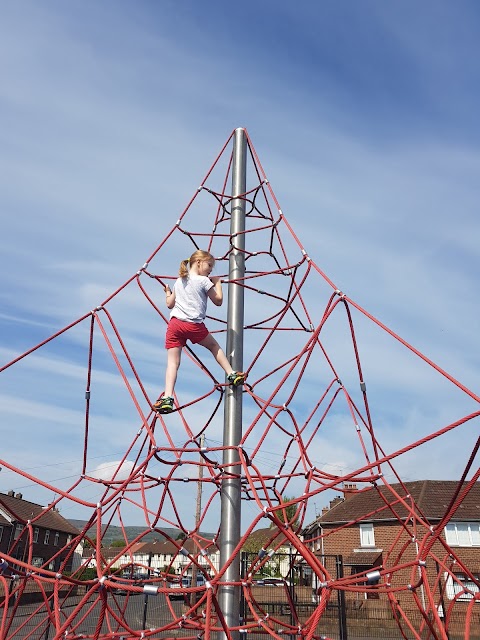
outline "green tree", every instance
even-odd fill
[[[125,546],[125,541],[120,539],[117,539],[112,541],[110,546],[113,547],[117,548],[121,548]]]
[[[163,570],[164,573],[173,574],[175,575],[175,571],[174,567],[166,565],[164,565]]]
[[[83,545],[85,549],[94,548],[96,545],[96,538],[92,538],[88,539],[84,538],[83,541]]]
[[[81,572],[75,575],[75,578],[79,580],[86,581],[95,579],[97,577],[97,573],[96,569],[91,567],[89,568],[86,567],[81,570]]]
[[[278,507],[280,508],[274,510],[273,513],[275,517],[283,523],[288,522],[293,530],[297,530],[298,526],[299,519],[296,515],[298,503],[290,504],[286,504],[295,500],[296,500],[296,496],[282,496],[281,500],[282,504]],[[270,528],[277,526],[273,520],[270,525]],[[285,504],[288,506],[281,506]]]

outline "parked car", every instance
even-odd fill
[[[173,591],[168,594],[171,600],[184,598],[184,589],[190,588],[192,583],[192,578],[189,576],[185,576],[178,580],[168,582],[168,587],[173,590]],[[196,582],[197,586],[205,586],[205,578],[203,574],[197,574]]]
[[[183,591],[180,578],[176,580],[170,580],[167,584],[168,588],[171,590],[168,594],[169,599],[173,600],[178,599],[184,599]]]
[[[121,577],[127,579],[132,579],[132,580],[136,579],[138,580],[143,579],[147,579],[149,576],[148,572],[143,571],[136,567],[131,567],[124,569],[121,573]]]
[[[260,586],[281,587],[290,586],[291,583],[287,580],[282,578],[264,578],[258,579],[253,581],[253,586]]]
[[[191,587],[192,583],[192,578],[189,576],[187,576],[182,578],[182,586],[186,588],[187,588]],[[196,579],[196,585],[199,586],[204,586],[205,584],[205,578],[203,574],[197,574]]]
[[[113,589],[113,593],[117,595],[125,595],[129,593],[132,595],[136,595],[138,592],[129,591],[124,585],[128,585],[143,586],[145,583],[145,581],[141,579],[133,579],[121,578],[116,580],[116,584],[117,586]]]

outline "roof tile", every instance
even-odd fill
[[[13,519],[21,523],[25,524],[30,520],[35,520],[35,523],[44,528],[78,535],[78,529],[65,519],[57,510],[51,509],[46,510],[46,508],[18,497],[0,493],[0,508],[9,513]]]
[[[457,481],[434,480],[421,480],[402,483],[395,483],[388,486],[381,485],[353,493],[345,500],[336,505],[316,520],[321,524],[335,524],[359,521],[366,521],[371,522],[404,519],[411,515],[411,509],[429,521],[441,520],[460,486]],[[453,521],[480,521],[480,482],[476,482],[470,491],[464,497],[452,517]],[[467,482],[462,486],[467,488]]]

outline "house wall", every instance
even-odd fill
[[[14,540],[15,528],[15,524],[12,526],[4,527],[2,538],[0,542],[0,550],[7,555],[11,555],[16,558],[24,562],[28,562],[30,550],[32,561],[37,558],[37,564],[41,561],[41,566],[45,566],[53,571],[58,571],[68,554],[69,549],[65,548],[68,543],[68,534],[64,532],[58,532],[57,544],[55,544],[56,538],[56,530],[51,529],[47,545],[45,542],[45,536],[47,529],[36,526],[32,528],[32,541],[28,527],[24,528],[21,534],[16,541]],[[78,553],[70,556],[65,566],[63,566],[62,571],[71,571],[74,561],[78,563]],[[33,532],[36,527],[38,530],[38,541],[33,543]]]
[[[151,570],[163,571],[165,567],[171,567],[175,574],[180,574],[191,575],[193,567],[192,563],[188,557],[176,553],[175,557],[170,553],[153,553],[151,554],[140,551],[132,554],[123,556],[115,566],[124,566],[129,564],[133,560],[134,565],[139,565],[144,568],[150,567]],[[216,553],[210,554],[208,558],[199,558],[198,562],[199,566],[204,568],[207,572],[211,573],[212,567],[218,570],[219,554],[217,551]]]
[[[395,591],[395,596],[402,606],[417,607],[413,595],[414,591],[424,607],[428,607],[428,595],[431,591],[435,593],[434,597],[438,603],[442,590],[448,607],[451,587],[447,594],[445,582],[448,572],[458,573],[461,569],[458,563],[454,563],[440,540],[429,547],[431,540],[431,532],[422,528],[417,531],[417,539],[413,538],[414,531],[411,527],[407,530],[398,526],[398,522],[390,523],[374,523],[374,531],[375,543],[374,547],[362,547],[360,543],[360,529],[358,524],[339,529],[324,527],[323,532],[322,552],[326,555],[340,555],[345,559],[355,553],[381,551],[380,562],[391,568],[411,563],[411,566],[396,569],[387,579]],[[461,563],[478,573],[480,569],[480,547],[454,547],[455,552]],[[424,569],[427,589],[421,583],[421,574],[416,557],[427,557],[427,563]],[[361,584],[358,592],[354,588],[346,593],[347,599],[365,598],[365,588]],[[358,567],[344,566],[344,575],[349,576],[363,569],[371,571],[372,567]],[[378,587],[376,595],[379,599],[387,599],[385,588]],[[436,587],[440,577],[440,587]],[[413,591],[409,584],[417,588]],[[445,541],[444,533],[440,539]],[[319,546],[316,542],[311,546]]]
[[[13,532],[13,528],[11,524],[2,524],[2,535],[0,541],[0,553],[8,554],[10,543],[11,538],[12,540]]]

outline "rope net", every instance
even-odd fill
[[[262,633],[278,638],[297,635],[308,638],[337,638],[328,621],[329,608],[341,596],[358,604],[374,597],[387,602],[402,638],[446,638],[450,627],[467,639],[478,614],[472,604],[479,601],[478,578],[454,545],[447,544],[444,529],[469,500],[478,500],[478,431],[479,397],[397,335],[340,290],[315,263],[282,212],[248,134],[245,248],[245,278],[228,283],[228,260],[238,238],[230,236],[231,136],[173,227],[137,272],[84,316],[0,368],[5,389],[16,408],[5,406],[4,423],[20,435],[27,428],[21,454],[0,461],[4,473],[39,490],[49,503],[40,513],[19,519],[23,525],[1,554],[1,638],[210,638],[213,634]],[[226,285],[245,288],[243,434],[237,450],[242,491],[242,535],[232,560],[246,550],[239,586],[243,607],[238,627],[228,628],[218,605],[219,590],[225,587],[225,566],[219,566],[217,547],[221,534],[220,503],[222,480],[236,471],[223,464],[223,404],[226,388],[223,372],[206,349],[190,344],[184,349],[175,396],[177,411],[161,417],[150,409],[162,390],[165,365],[163,342],[168,316],[162,288],[174,282],[178,263],[200,247],[216,256],[216,271]],[[422,461],[451,451],[459,458],[458,475],[432,523],[413,493],[410,478],[422,478]],[[360,546],[359,525],[383,519],[394,525],[395,534],[381,541],[381,564],[371,567],[345,565],[341,574],[331,568],[326,556],[344,553],[339,540],[352,540],[350,547]],[[84,519],[86,524],[48,559],[34,557],[36,522],[50,512]],[[370,505],[347,521],[313,526],[319,508],[338,496],[348,502],[353,492],[370,496]],[[267,575],[277,556],[276,573],[283,579],[289,616],[267,610],[258,591],[258,577]],[[209,306],[206,325],[223,346],[227,329],[224,309]],[[164,607],[154,618],[132,617],[129,604],[140,592],[152,606]],[[440,411],[410,410],[426,388],[446,404]],[[71,475],[51,479],[50,462],[65,454],[68,445]],[[170,552],[157,555],[154,548],[140,561],[136,549],[153,535]],[[181,591],[188,596],[179,606],[171,596],[184,576],[204,576]],[[299,607],[291,594],[291,586],[308,585],[310,607]],[[107,555],[105,541],[113,527],[123,544]],[[41,595],[20,618],[22,597],[33,590]],[[35,452],[49,440],[52,458],[40,466]],[[409,365],[412,383],[403,388],[394,373]],[[45,421],[40,417],[54,385],[56,401]],[[263,529],[262,548],[252,550],[252,531]],[[137,536],[129,540],[124,523],[139,524]],[[75,562],[79,543],[90,547],[89,555]],[[149,574],[147,585],[134,580],[135,573]],[[405,407],[400,416],[394,397]],[[95,567],[95,575],[88,577],[86,567]]]

